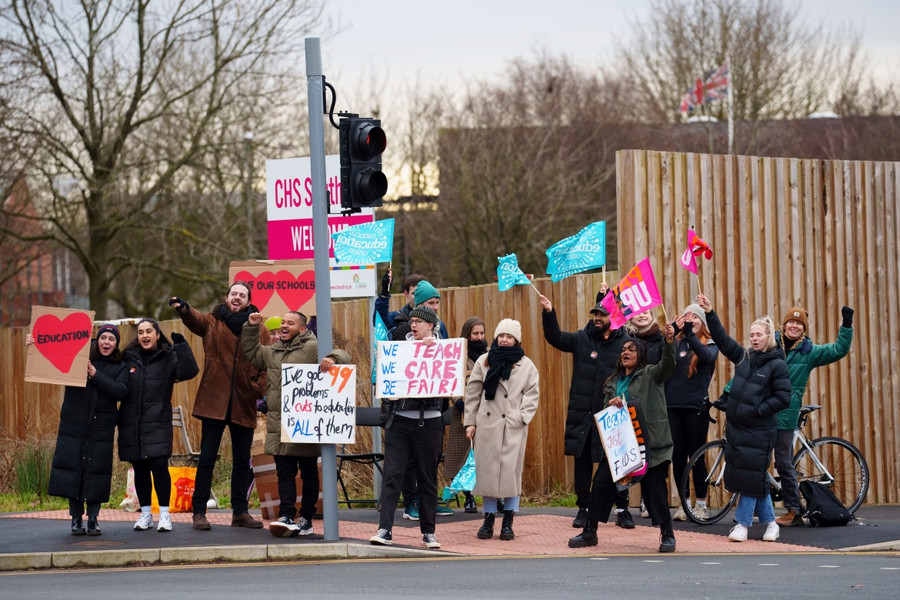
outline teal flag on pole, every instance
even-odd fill
[[[383,262],[391,262],[393,249],[394,219],[386,219],[348,227],[331,235],[334,241],[334,257],[337,262],[352,265],[365,265]]]
[[[497,270],[499,291],[506,291],[516,285],[530,285],[529,279],[521,270],[518,266],[516,254],[513,253],[503,257],[498,257],[499,264]]]
[[[604,266],[606,261],[606,221],[598,221],[587,226],[574,236],[561,240],[545,251],[548,259],[547,273],[551,275],[552,281],[557,282],[571,275],[588,270]]]

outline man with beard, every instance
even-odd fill
[[[591,312],[592,318],[583,329],[573,332],[562,332],[559,327],[557,316],[549,299],[541,294],[542,318],[544,336],[548,343],[558,350],[573,353],[573,369],[565,429],[565,454],[574,456],[574,484],[578,511],[572,527],[584,528],[587,523],[588,511],[591,501],[591,484],[594,464],[602,459],[603,451],[598,431],[592,416],[604,407],[603,384],[614,372],[624,343],[631,339],[623,329],[611,330],[608,310],[598,302]]]
[[[225,426],[229,427],[232,444],[232,470],[231,479],[232,527],[261,528],[263,523],[249,516],[247,494],[251,481],[250,452],[256,421],[256,401],[265,395],[266,385],[265,372],[253,366],[241,350],[241,329],[251,313],[257,312],[257,308],[250,303],[251,292],[248,284],[240,281],[231,284],[223,301],[215,306],[209,314],[202,314],[179,297],[173,296],[169,302],[188,329],[203,339],[204,355],[204,369],[191,415],[201,420],[201,434],[200,453],[193,496],[193,528],[199,530],[211,530],[206,516],[207,504],[210,497],[213,472]],[[263,342],[268,341],[268,334],[263,332]]]

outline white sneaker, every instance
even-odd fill
[[[434,533],[428,533],[423,535],[423,541],[426,547],[430,549],[438,549],[441,547]]]
[[[312,523],[304,517],[300,516],[296,522],[300,536],[305,536],[312,535],[314,532]]]
[[[160,513],[159,518],[157,529],[158,532],[172,532],[172,523],[170,514],[167,512],[165,513]]]
[[[679,507],[673,517],[673,520],[678,521],[687,521],[688,519],[683,508]]]
[[[152,513],[143,513],[143,511],[134,526],[134,530],[137,531],[147,530],[152,527]]]
[[[699,504],[693,507],[692,511],[695,517],[702,520],[708,519],[708,512],[707,508],[705,504],[701,505]]]
[[[773,521],[769,523],[768,522],[766,530],[763,536],[763,540],[773,542],[777,540],[780,534],[780,528],[776,522]]]
[[[270,534],[276,537],[281,538],[294,537],[300,534],[300,528],[290,517],[282,516],[277,520],[270,523],[269,526]]]
[[[650,516],[648,510],[647,510],[644,502],[642,498],[640,505],[640,517],[643,518],[649,518]]]
[[[729,540],[740,542],[748,540],[748,528],[740,524],[736,524],[732,529],[728,536]]]

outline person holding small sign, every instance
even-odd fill
[[[540,392],[538,371],[533,362],[525,356],[521,343],[522,332],[520,322],[504,318],[497,326],[490,351],[477,359],[466,387],[465,415],[464,422],[467,438],[474,442],[476,473],[475,493],[483,495],[484,521],[477,533],[479,539],[489,539],[493,536],[498,497],[503,499],[503,517],[499,539],[514,540],[513,522],[522,488],[522,475],[529,424],[537,411]]]
[[[697,303],[705,312],[710,333],[722,355],[735,364],[734,375],[724,408],[719,401],[716,408],[724,409],[727,415],[726,432],[724,485],[727,490],[740,495],[735,513],[736,524],[728,535],[729,539],[738,542],[747,540],[754,514],[758,515],[760,524],[766,524],[763,541],[776,541],[781,530],[776,522],[767,471],[772,460],[777,434],[777,413],[790,405],[792,387],[782,348],[776,344],[774,324],[768,316],[757,319],[751,324],[749,334],[750,346],[746,349],[726,333],[708,298],[701,293],[697,298]]]
[[[137,531],[148,530],[152,525],[152,493],[155,486],[160,509],[157,532],[169,532],[172,528],[169,506],[171,480],[168,469],[169,458],[172,454],[173,431],[171,398],[175,382],[190,380],[200,372],[191,349],[181,334],[173,333],[171,342],[162,332],[156,319],[144,318],[137,323],[137,337],[125,349],[124,358],[129,374],[129,394],[120,407],[118,446],[120,460],[132,462],[134,470],[135,487],[141,507],[141,514],[133,529]]]
[[[115,430],[118,414],[117,404],[128,395],[128,375],[119,350],[120,332],[114,324],[104,324],[99,328],[96,339],[91,345],[84,387],[66,386],[62,404],[56,446],[51,466],[47,495],[68,498],[71,521],[71,534],[96,536],[102,534],[98,521],[101,504],[109,500],[111,483]],[[26,337],[26,346],[35,343],[30,332]],[[86,531],[83,522],[85,511],[88,517]]]
[[[660,362],[654,365],[647,365],[646,347],[642,340],[630,339],[624,343],[616,369],[603,386],[605,405],[627,408],[636,428],[643,436],[637,440],[646,448],[646,471],[640,479],[645,504],[653,522],[659,525],[661,534],[660,552],[675,552],[675,541],[668,501],[667,480],[673,445],[668,419],[665,396],[665,381],[675,368],[674,329],[670,323],[665,325],[665,342]],[[597,528],[599,522],[606,522],[619,490],[612,477],[608,460],[603,460],[598,466],[593,480],[587,524],[581,534],[570,539],[568,546],[574,548],[598,545]]]
[[[435,534],[435,524],[437,513],[437,470],[442,450],[443,428],[441,413],[443,398],[421,397],[406,397],[388,400],[385,430],[384,474],[381,494],[379,527],[375,535],[370,538],[370,543],[376,545],[391,545],[394,517],[408,463],[413,462],[419,490],[419,523],[425,546],[434,549],[441,548]],[[440,336],[437,330],[439,320],[433,308],[423,304],[409,312],[409,322],[413,341],[420,342],[432,347]]]
[[[318,443],[281,443],[281,414],[282,364],[314,364],[318,362],[318,345],[315,336],[307,328],[307,316],[295,311],[290,311],[281,318],[280,340],[269,346],[260,344],[260,327],[264,317],[258,312],[251,313],[241,331],[241,346],[247,358],[255,367],[267,369],[267,410],[265,448],[266,454],[273,455],[277,474],[279,499],[279,518],[269,524],[269,532],[276,537],[294,537],[298,535],[306,536],[314,533],[312,523],[319,494],[318,458],[322,452]],[[320,371],[328,371],[336,363],[348,364],[352,361],[346,351],[337,349],[321,360]],[[296,476],[299,470],[302,481],[300,516],[296,521]]]

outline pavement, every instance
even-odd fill
[[[441,544],[440,550],[425,550],[417,522],[402,519],[398,509],[393,532],[393,546],[373,546],[367,541],[377,531],[378,513],[374,508],[339,509],[339,541],[324,541],[322,520],[315,520],[313,536],[275,539],[266,528],[254,530],[230,527],[231,513],[227,510],[208,511],[211,531],[194,531],[189,513],[172,514],[173,532],[133,531],[136,513],[104,508],[99,517],[102,536],[72,536],[69,532],[70,519],[66,510],[0,514],[0,571],[55,568],[146,566],[157,564],[355,559],[360,558],[402,558],[544,556],[644,555],[657,553],[660,532],[646,519],[640,518],[634,510],[636,529],[624,530],[611,523],[599,525],[599,546],[577,549],[568,549],[567,540],[579,532],[570,525],[576,510],[569,508],[523,508],[514,521],[515,540],[477,540],[476,533],[484,516],[457,509],[455,515],[438,518],[436,535]],[[761,542],[764,527],[753,525],[748,542],[733,543],[726,537],[732,525],[729,517],[716,524],[703,526],[687,522],[675,522],[677,552],[706,554],[808,552],[900,552],[900,505],[864,506],[857,513],[858,520],[844,527],[819,528],[803,527],[782,528],[778,542]],[[495,530],[499,535],[499,518]]]

